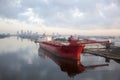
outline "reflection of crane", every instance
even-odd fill
[[[53,60],[56,64],[58,64],[61,70],[62,71],[67,72],[67,74],[71,77],[75,76],[77,74],[84,72],[85,69],[93,69],[97,67],[108,66],[108,64],[103,64],[95,65],[83,66],[80,61],[81,60],[70,60],[58,57],[54,55],[49,52],[44,50],[45,49],[41,49],[40,46],[38,50],[38,55],[41,57],[45,58],[49,58]]]
[[[85,66],[86,69],[93,69],[97,67],[109,66],[109,64],[100,64],[96,65],[93,65]]]

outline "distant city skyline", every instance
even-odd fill
[[[45,32],[49,34],[53,33],[68,34],[88,35],[120,35],[120,5],[120,1],[118,0],[90,0],[92,1],[86,0],[63,0],[65,1],[57,0],[0,0],[0,33],[15,33],[20,30],[31,30],[32,32],[45,33]]]

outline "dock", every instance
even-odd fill
[[[110,50],[104,49],[85,49],[83,53],[88,53],[94,55],[103,57],[111,59],[120,60],[120,48],[116,48],[112,49],[108,49]]]

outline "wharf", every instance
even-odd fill
[[[103,57],[111,59],[120,60],[120,48],[115,48],[113,49],[108,49],[110,50],[104,49],[86,49],[85,48],[84,53],[88,53],[94,55]]]

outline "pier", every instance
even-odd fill
[[[110,49],[86,49],[85,48],[84,53],[88,53],[94,55],[103,57],[111,59],[120,60],[120,47],[116,48],[118,47]]]

